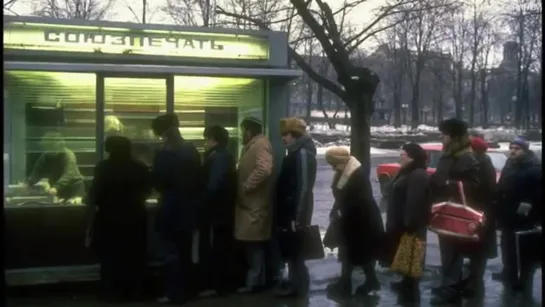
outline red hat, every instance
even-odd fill
[[[489,147],[488,143],[483,139],[480,137],[479,137],[473,136],[475,137],[471,137],[471,146],[473,151],[477,152],[482,153],[486,152]]]

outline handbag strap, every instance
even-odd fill
[[[459,191],[462,203],[464,207],[467,207],[466,198],[462,181],[457,181],[456,183]]]

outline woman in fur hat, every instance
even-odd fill
[[[435,172],[430,179],[430,187],[432,203],[447,201],[453,198],[461,201],[456,182],[461,181],[464,187],[464,191],[468,204],[472,204],[478,193],[479,183],[478,163],[471,150],[471,143],[466,122],[456,119],[449,119],[441,122],[438,129],[442,134],[443,154],[439,160]],[[432,290],[433,296],[431,303],[436,304],[456,303],[460,300],[466,285],[462,281],[463,258],[469,255],[463,253],[467,248],[467,243],[454,238],[439,236],[439,240],[443,275],[441,286]]]
[[[350,295],[352,287],[351,276],[354,266],[361,266],[366,276],[366,282],[355,290],[357,294],[366,295],[379,289],[380,285],[375,272],[375,262],[379,258],[380,244],[384,234],[384,228],[379,209],[372,195],[370,182],[366,178],[360,163],[355,157],[351,156],[347,149],[340,147],[330,148],[326,153],[325,159],[333,168],[335,173],[332,185],[332,189],[335,201],[331,216],[339,219],[341,242],[339,249],[339,258],[342,264],[341,279],[327,289],[341,295]]]

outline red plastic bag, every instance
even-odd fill
[[[470,241],[480,241],[480,230],[484,227],[485,219],[484,213],[482,211],[476,210],[468,206],[466,200],[462,182],[458,180],[457,185],[461,197],[462,203],[458,203],[451,200],[444,202],[433,204],[431,211],[431,219],[429,229],[439,235],[452,237]]]

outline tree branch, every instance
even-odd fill
[[[322,86],[341,98],[345,96],[344,90],[338,85],[332,81],[321,75],[306,62],[304,58],[300,55],[292,48],[288,46],[288,52],[291,59],[295,61],[298,66],[312,79],[316,82],[322,85]],[[245,16],[241,14],[237,14],[225,11],[224,9],[217,5],[216,9],[216,13],[222,15],[234,18],[242,19],[251,22],[257,26],[262,30],[270,31],[270,29],[265,23],[258,19]]]

